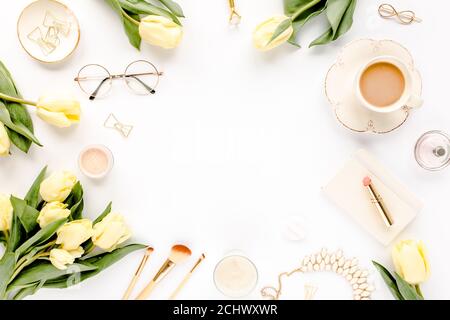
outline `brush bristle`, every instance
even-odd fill
[[[151,247],[147,247],[145,254],[145,255],[149,255],[155,250]]]
[[[371,183],[371,178],[367,176],[363,178],[363,185],[366,187],[370,185]]]
[[[191,256],[191,250],[187,247],[183,245],[174,245],[171,250],[171,254],[169,259],[173,262],[177,264],[182,262]]]

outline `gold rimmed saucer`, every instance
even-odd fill
[[[66,5],[59,1],[55,0],[37,0],[32,2],[26,7],[22,11],[17,22],[17,33],[19,41],[24,50],[34,59],[40,62],[47,63],[55,63],[63,61],[72,54],[77,47],[80,39],[80,30],[78,21],[75,15]]]
[[[413,77],[413,93],[420,97],[422,92],[422,80],[420,74],[415,68],[413,59],[409,51],[397,42],[390,40],[383,40],[361,39],[352,42],[344,47],[340,53],[335,63],[328,71],[325,82],[325,93],[334,111],[338,121],[345,127],[356,132],[369,132],[381,134],[390,132],[400,127],[406,121],[410,114],[411,110],[406,106],[399,110],[388,114],[383,114],[368,110],[362,107],[357,100],[354,87],[355,79],[360,68],[369,61],[379,56],[393,56],[401,60],[410,70]]]

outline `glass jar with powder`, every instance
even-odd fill
[[[102,145],[90,145],[83,149],[80,153],[78,160],[79,167],[83,174],[89,177],[94,179],[98,179],[102,178],[108,174],[111,170],[114,162],[112,152],[106,147]]]
[[[256,266],[250,259],[239,253],[233,253],[228,255],[218,262],[214,271],[214,282],[218,290],[226,296],[232,298],[242,298],[249,295],[256,287],[258,279],[258,274]]]

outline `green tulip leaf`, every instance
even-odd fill
[[[408,283],[400,276],[396,273],[395,273],[394,277],[395,277],[400,293],[401,293],[405,300],[423,300],[423,297],[418,294],[416,290],[412,285]]]
[[[45,166],[36,178],[24,199],[28,204],[30,206],[37,209],[40,202],[40,197],[39,193],[40,189],[40,186],[45,177],[47,169],[47,166]]]
[[[42,145],[33,134],[33,130],[31,126],[27,126],[18,120],[17,120],[23,112],[19,112],[17,108],[12,108],[12,113],[11,115],[10,111],[7,106],[16,106],[19,104],[11,104],[0,101],[0,121],[5,125],[8,130],[8,134],[11,141],[14,144],[21,150],[28,153],[30,143],[29,141],[33,142],[39,146],[43,146]],[[15,115],[16,120],[13,120],[12,116]]]
[[[290,27],[292,26],[292,22],[291,19],[287,18],[280,23],[275,30],[274,33],[268,42],[267,45],[274,41],[276,39],[285,31]]]
[[[23,255],[30,249],[35,246],[42,244],[51,238],[62,225],[67,222],[67,219],[60,219],[49,224],[44,227],[37,232],[30,238],[26,241],[15,251],[17,260]]]
[[[141,14],[146,15],[153,15],[162,16],[170,19],[177,24],[180,25],[182,24],[175,14],[169,11],[149,3],[144,0],[133,0],[135,1],[127,0],[117,0],[122,8],[127,11],[139,15]]]
[[[356,6],[356,0],[328,0],[326,9],[326,13],[327,17],[330,27],[319,37],[313,41],[310,45],[310,47],[327,44],[331,42],[336,40],[350,29],[353,23],[353,16]]]
[[[94,220],[93,225],[94,225],[101,221],[111,212],[112,208],[112,202],[110,202],[101,214]]]
[[[25,106],[21,104],[2,100],[0,107],[0,122],[3,122],[7,128],[9,137],[12,143],[25,153],[28,152],[32,142],[36,143],[37,145],[42,146],[34,135],[33,132],[33,124],[30,116]],[[15,97],[21,97],[14,82],[10,73],[2,62],[0,60],[0,92],[7,95]]]
[[[30,295],[32,295],[34,294],[44,285],[45,281],[40,281],[40,282],[28,286],[17,291],[11,299],[14,300],[21,300]]]
[[[10,283],[8,287],[8,291],[12,290],[25,288],[30,285],[38,283],[41,281],[47,282],[47,281],[64,277],[70,277],[70,275],[84,272],[96,270],[98,267],[82,261],[79,261],[66,267],[69,267],[65,270],[60,270],[53,266],[50,262],[46,261],[39,261],[26,268]]]
[[[181,6],[172,0],[159,0],[159,2],[160,2],[175,15],[178,17],[182,17],[183,18],[185,17],[182,9]]]
[[[83,198],[83,189],[80,182],[78,181],[74,186],[71,191],[71,192],[65,202],[68,206],[71,212],[70,217],[69,215],[69,220],[77,220],[82,218],[82,213],[84,205]]]
[[[37,225],[37,219],[39,215],[39,211],[32,207],[28,205],[26,201],[15,197],[11,196],[10,200],[13,207],[15,213],[18,217],[23,227],[28,234],[35,229]]]
[[[124,247],[116,249],[109,253],[100,254],[82,261],[97,267],[97,269],[90,271],[82,272],[79,278],[79,282],[81,282],[96,275],[115,263],[130,253],[134,251],[143,249],[147,247],[146,245],[136,244],[131,244]],[[67,276],[51,281],[47,281],[44,285],[44,287],[49,288],[66,288],[71,285],[76,284],[69,281]]]
[[[402,295],[397,284],[397,282],[394,277],[385,267],[378,263],[374,261],[372,261],[373,264],[379,272],[382,278],[390,291],[396,300],[405,300],[405,299]]]
[[[21,244],[23,240],[24,236],[24,231],[21,223],[17,215],[13,210],[13,215],[12,220],[11,227],[9,231],[9,236],[6,249],[7,252],[14,252]]]
[[[326,6],[326,1],[323,0],[313,6],[306,9],[296,17],[292,24],[293,28],[293,33],[291,37],[288,41],[289,43],[298,46],[300,45],[296,42],[297,36],[301,28],[311,19],[319,15],[325,10]],[[293,2],[288,0],[285,0],[285,13],[289,15],[291,10],[289,6],[290,4],[286,5],[287,2]],[[309,1],[305,1],[309,3],[312,1],[308,0]],[[305,2],[304,0],[299,1]],[[298,1],[300,0],[295,0]]]
[[[13,275],[16,261],[15,262],[15,257],[14,253],[10,252],[6,252],[8,253],[5,253],[0,261],[0,299],[5,299],[6,297],[6,292],[8,284],[12,275]]]
[[[141,43],[141,38],[139,34],[138,26],[125,17],[122,10],[124,10],[129,16],[137,21],[141,21],[139,15],[129,12],[125,9],[123,9],[118,0],[106,0],[107,3],[120,15],[125,32],[129,40],[130,44],[134,47],[139,50]]]

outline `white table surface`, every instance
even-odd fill
[[[118,17],[102,0],[65,0],[77,16],[81,26],[81,42],[74,55],[64,63],[48,66],[34,61],[21,48],[16,35],[16,20],[28,0],[4,2],[0,15],[1,39],[0,58],[11,71],[23,95],[34,100],[43,92],[58,90],[71,91],[82,101],[82,123],[68,130],[55,129],[39,120],[30,108],[38,135],[45,148],[32,147],[28,156],[13,148],[13,156],[0,159],[0,191],[23,196],[40,169],[48,163],[50,171],[66,168],[77,173],[85,189],[85,215],[94,219],[112,199],[116,211],[123,213],[133,230],[135,241],[153,245],[156,249],[142,278],[149,279],[166,257],[171,246],[178,242],[187,244],[194,250],[192,259],[177,269],[154,293],[153,298],[166,298],[202,252],[207,253],[207,259],[178,297],[188,299],[223,299],[214,286],[212,275],[216,262],[231,250],[241,250],[256,263],[259,273],[258,288],[250,298],[260,298],[259,289],[266,284],[275,284],[277,273],[298,266],[301,258],[324,247],[344,250],[345,255],[358,257],[362,265],[370,268],[376,288],[373,299],[391,299],[390,294],[369,261],[373,258],[391,267],[390,250],[378,243],[328,201],[320,189],[357,148],[365,148],[424,201],[425,208],[399,238],[422,239],[428,248],[433,276],[423,286],[425,297],[436,299],[450,299],[448,269],[450,169],[432,174],[419,168],[413,157],[414,142],[423,132],[433,129],[450,131],[448,97],[449,48],[447,36],[449,4],[445,1],[391,0],[400,9],[413,9],[425,21],[421,24],[403,26],[377,17],[377,7],[382,1],[359,0],[352,30],[338,41],[325,47],[307,49],[308,43],[322,32],[324,19],[320,18],[309,24],[299,35],[304,48],[299,50],[287,45],[267,53],[258,52],[251,45],[251,33],[256,24],[272,15],[282,12],[282,0],[237,0],[236,4],[244,19],[238,29],[230,29],[227,23],[228,9],[226,0],[206,1],[179,1],[188,18],[184,20],[185,36],[179,48],[169,51],[143,44],[140,53],[129,44]],[[411,50],[424,81],[424,107],[414,113],[403,127],[387,135],[358,134],[348,131],[337,123],[324,95],[323,86],[325,74],[344,44],[364,37],[397,40]],[[87,63],[99,63],[114,71],[122,71],[129,62],[147,58],[165,72],[156,95],[144,97],[132,95],[123,83],[116,82],[109,97],[91,103],[72,80],[80,68]],[[40,290],[32,299],[120,299],[141,257],[141,253],[135,253],[93,278],[72,289]],[[77,155],[84,146],[97,143],[105,144],[114,152],[115,166],[110,175],[99,183],[82,176],[77,166]],[[318,286],[317,299],[347,299],[352,295],[344,280],[325,274],[318,274],[306,279]],[[309,232],[304,242],[292,243],[283,238],[280,231],[286,218],[291,215],[304,215],[308,221]],[[101,126],[111,111],[124,122],[132,124],[136,127],[128,139]],[[286,298],[303,298],[301,280],[286,291]]]

